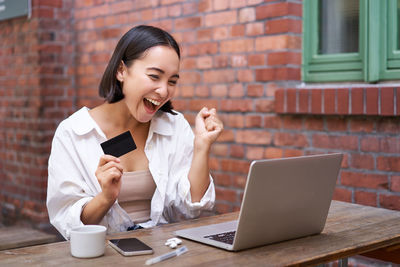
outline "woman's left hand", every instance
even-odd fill
[[[215,108],[208,109],[207,107],[203,107],[197,115],[195,121],[195,132],[194,130],[195,137],[195,141],[198,145],[205,146],[208,148],[214,143],[222,131],[223,129],[223,124],[221,120],[220,120],[218,116]]]

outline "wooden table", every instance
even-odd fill
[[[333,201],[329,213],[325,228],[321,234],[237,252],[229,252],[187,240],[182,241],[188,247],[189,251],[181,256],[170,259],[156,265],[161,266],[259,266],[314,265],[394,245],[400,244],[400,212],[353,204],[343,202]],[[163,244],[167,239],[173,237],[173,231],[179,229],[195,226],[203,225],[210,222],[217,223],[237,218],[238,212],[198,219],[175,224],[171,224],[107,237],[136,237],[148,244],[154,249],[154,255],[123,257],[107,244],[105,255],[94,259],[77,259],[70,255],[69,242],[62,242],[10,250],[0,251],[0,266],[49,266],[113,266],[143,266],[146,260],[172,250]]]

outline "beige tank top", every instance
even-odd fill
[[[120,193],[118,198],[118,202],[121,207],[126,211],[132,220],[136,223],[146,222],[150,219],[151,201],[153,195],[156,188],[153,178],[149,170],[142,170],[144,171],[124,172],[122,176],[122,181]]]

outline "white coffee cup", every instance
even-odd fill
[[[70,247],[72,256],[80,258],[91,258],[100,256],[104,254],[105,249],[106,227],[99,225],[85,225],[72,229],[70,232]]]

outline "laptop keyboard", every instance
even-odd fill
[[[204,238],[208,238],[213,240],[222,242],[228,244],[233,244],[233,242],[235,235],[236,231],[229,231],[231,232],[226,232],[212,235],[204,236]]]

